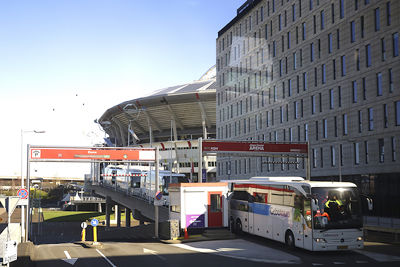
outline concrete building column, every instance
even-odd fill
[[[121,207],[119,205],[115,205],[115,214],[117,225],[117,227],[121,227]]]
[[[131,209],[130,209],[126,207],[125,208],[125,227],[128,227],[129,228],[131,224]]]
[[[112,211],[112,201],[110,197],[107,197],[106,200],[106,227],[110,227],[110,215]]]

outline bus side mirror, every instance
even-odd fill
[[[372,211],[373,209],[373,200],[369,197],[365,195],[361,194],[362,201],[365,201],[367,203],[367,207],[369,211]]]
[[[318,199],[311,199],[312,209],[314,211],[318,210],[319,208],[318,203]]]
[[[371,211],[373,210],[373,202],[371,198],[366,198],[368,206],[368,210]]]

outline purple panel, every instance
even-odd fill
[[[186,215],[186,224],[187,228],[204,228],[205,226],[205,215],[203,214],[199,215]]]

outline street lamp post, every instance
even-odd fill
[[[37,133],[37,134],[41,133],[45,133],[45,131],[41,130],[25,130],[21,129],[21,161],[20,159],[21,167],[21,188],[25,188],[23,174],[23,157],[24,153],[23,144],[23,138],[25,133]],[[28,238],[26,234],[25,233],[25,207],[23,204],[21,207],[21,238],[23,242],[27,242]],[[28,190],[28,196],[29,196],[30,191],[29,184],[27,184]],[[28,197],[28,201],[29,201],[29,197]]]

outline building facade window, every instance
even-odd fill
[[[368,130],[371,131],[374,129],[374,123],[373,112],[373,108],[368,108]]]
[[[376,78],[377,92],[377,96],[382,96],[383,91],[382,86],[382,72],[381,74],[380,72],[376,74]]]
[[[380,29],[380,9],[379,7],[374,10],[375,22],[375,31],[379,31]]]
[[[346,67],[345,56],[343,56],[345,55],[341,56],[341,75],[344,76],[346,75]]]
[[[387,26],[390,26],[391,24],[391,3],[389,0],[386,4],[386,20]]]
[[[369,145],[368,141],[364,141],[364,145],[365,157],[365,164],[368,164],[369,162],[369,147],[368,143]]]
[[[336,153],[335,148],[334,146],[330,146],[331,156],[331,166],[334,167],[336,166]]]
[[[344,137],[346,135],[348,135],[348,125],[347,114],[343,114],[342,117],[343,126],[342,124],[343,133]]]
[[[354,150],[354,163],[355,165],[359,165],[360,163],[359,147],[359,143],[357,142],[353,144]]]
[[[395,124],[396,126],[400,126],[400,101],[396,101],[395,104]]]
[[[391,145],[392,157],[392,161],[395,162],[396,160],[396,139],[393,135],[391,138]]]
[[[384,161],[384,140],[385,139],[381,138],[379,139],[378,140],[378,147],[379,159],[379,163],[383,163]]]
[[[329,91],[329,97],[330,109],[334,109],[334,91],[335,90],[331,89]]]
[[[357,103],[358,97],[357,87],[357,83],[356,81],[352,81],[352,89],[353,103]]]
[[[392,35],[393,51],[393,57],[397,57],[399,54],[399,35],[397,32]]]
[[[393,74],[392,69],[391,67],[388,71],[389,88],[389,93],[392,93],[394,88],[393,79]]]

